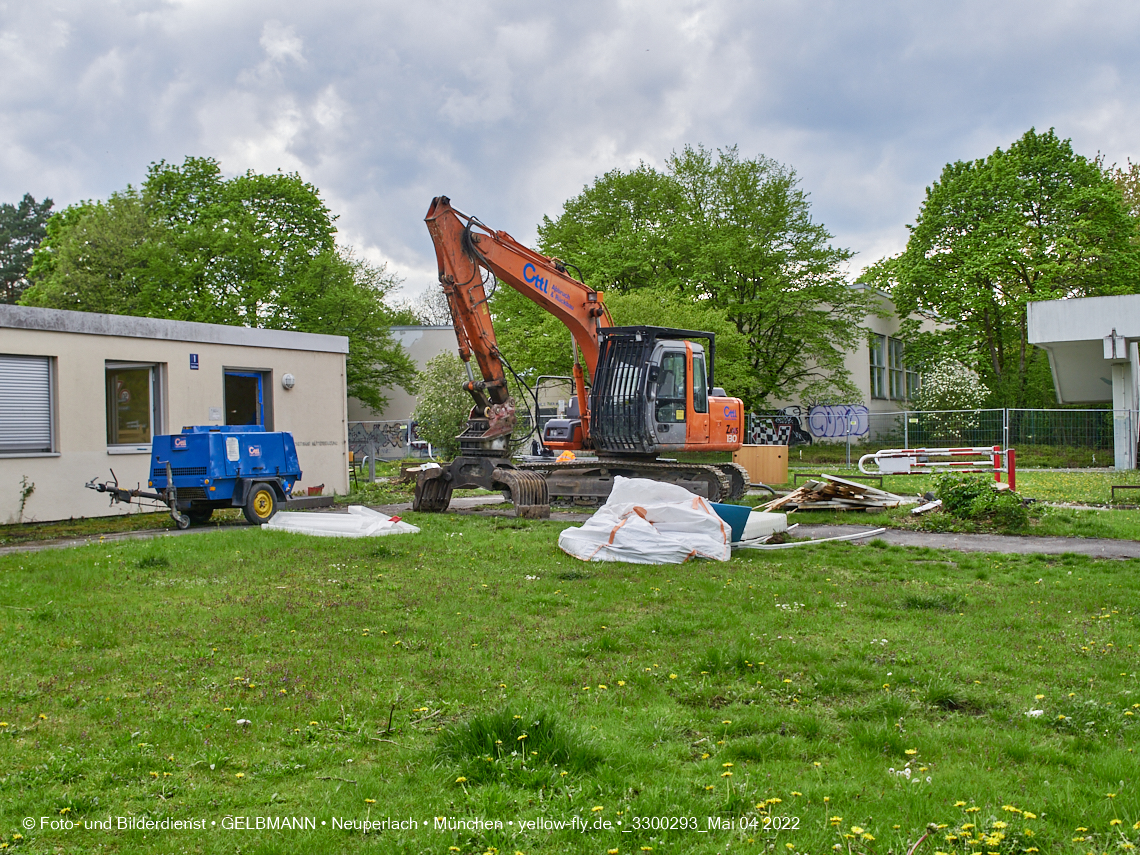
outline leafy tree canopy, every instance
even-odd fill
[[[33,282],[20,301],[27,305],[339,335],[350,338],[347,372],[348,392],[376,411],[386,404],[382,387],[411,386],[415,366],[388,332],[394,317],[384,301],[398,283],[392,276],[335,245],[334,219],[315,188],[293,173],[259,174],[251,171],[225,180],[216,159],[188,157],[180,167],[161,162],[152,164],[142,186],[115,193],[105,201],[89,201],[68,207],[47,221],[47,236],[35,254],[30,276]]]
[[[769,398],[849,401],[857,395],[844,364],[845,352],[866,340],[861,324],[872,309],[868,294],[850,287],[842,271],[852,252],[831,246],[828,230],[811,219],[809,202],[794,171],[764,156],[743,160],[735,147],[713,152],[701,146],[688,147],[668,159],[664,172],[644,164],[627,173],[615,169],[565,203],[563,213],[555,221],[545,217],[539,229],[543,251],[578,265],[590,285],[607,293],[607,299],[619,324],[637,322],[620,312],[618,295],[648,294],[647,302],[670,307],[668,312],[652,310],[664,325],[679,326],[681,305],[706,329],[721,318],[739,335],[740,347],[718,341],[718,372],[726,389],[756,407]],[[534,338],[534,330],[518,334]]]
[[[34,251],[46,235],[45,225],[48,220],[53,203],[50,198],[38,203],[29,193],[17,204],[0,204],[0,303],[15,303],[28,284],[27,275]]]
[[[461,388],[466,378],[465,366],[457,353],[443,352],[430,359],[417,375],[415,389],[419,399],[412,418],[416,421],[418,435],[430,443],[441,457],[453,458],[459,450],[458,436],[465,430],[472,405],[472,400],[469,394]]]
[[[867,274],[868,279],[892,291],[900,316],[915,315],[946,324],[937,332],[918,334],[918,321],[912,318],[904,328],[913,345],[911,352],[930,363],[938,356],[959,361],[974,370],[991,393],[990,403],[1001,407],[1047,406],[1055,402],[1046,355],[1028,344],[1026,306],[1029,301],[1135,292],[1140,289],[1140,246],[1136,243],[1137,221],[1130,214],[1119,189],[1098,162],[1074,153],[1070,141],[1058,138],[1052,129],[1041,135],[1031,128],[1021,139],[981,160],[948,164],[926,195],[903,254],[880,261]]]

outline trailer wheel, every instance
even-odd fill
[[[213,511],[213,507],[208,507],[202,508],[191,505],[185,513],[192,525],[201,525],[207,522],[211,518]]]
[[[270,485],[262,483],[254,486],[249,495],[243,511],[244,516],[251,524],[258,525],[268,522],[275,515],[277,502],[275,492]]]

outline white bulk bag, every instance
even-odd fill
[[[715,512],[708,501],[679,486],[643,479],[632,479],[616,476],[611,494],[606,502],[583,526],[564,530],[559,537],[559,548],[575,557],[587,561],[620,561],[651,564],[682,563],[694,556],[726,561],[731,557],[731,530]]]

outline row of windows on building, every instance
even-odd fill
[[[875,399],[910,400],[917,396],[920,386],[920,374],[905,364],[904,341],[884,335],[873,335],[870,342],[870,387],[871,397]]]
[[[0,355],[0,455],[40,454],[57,452],[55,357]],[[105,362],[106,442],[109,451],[133,450],[149,446],[153,437],[167,430],[164,416],[168,394],[165,363]],[[230,425],[259,425],[272,430],[272,410],[267,401],[268,383],[267,372],[223,368],[224,406],[208,413],[210,419]]]

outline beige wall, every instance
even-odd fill
[[[392,337],[405,348],[418,370],[422,370],[430,359],[443,352],[458,354],[458,346],[455,332],[452,326],[398,326],[391,328]],[[376,413],[354,398],[348,400],[348,417],[350,421],[403,420],[410,419],[417,403],[417,397],[397,388],[383,390],[390,402],[382,413]]]
[[[155,433],[178,433],[184,425],[223,424],[221,417],[210,421],[210,408],[223,408],[223,368],[241,368],[272,372],[265,385],[266,411],[272,413],[272,429],[292,432],[304,475],[295,490],[323,483],[326,492],[347,493],[347,449],[345,355],[339,352],[132,337],[36,329],[0,328],[0,353],[54,357],[56,456],[0,456],[0,522],[14,521],[18,512],[21,477],[25,477],[36,486],[24,509],[24,518],[42,521],[127,512],[124,505],[109,506],[108,496],[83,488],[88,479],[108,480],[113,467],[121,486],[146,488],[150,461],[149,451],[128,453],[107,450],[105,363],[109,361],[152,363],[161,366],[160,422]],[[213,326],[231,339],[247,334],[251,339],[278,340],[262,331]],[[281,378],[286,372],[295,376],[294,389],[282,389]],[[199,370],[190,370],[190,353],[199,355]]]

